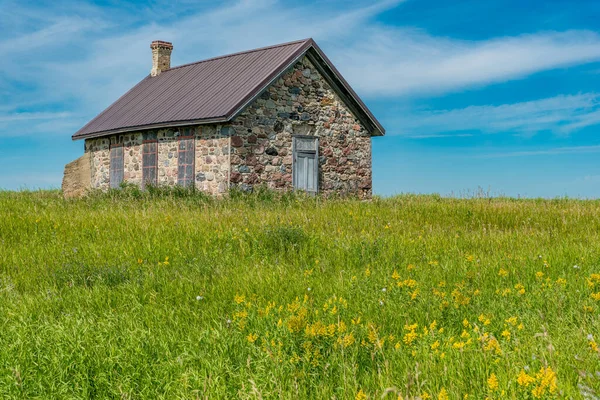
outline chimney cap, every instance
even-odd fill
[[[173,48],[173,44],[170,42],[158,40],[154,40],[156,41],[152,41],[150,46],[152,49],[157,48],[167,48],[172,50]]]

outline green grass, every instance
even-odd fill
[[[448,398],[452,399],[513,398],[584,398],[585,393],[600,394],[600,353],[593,349],[600,340],[599,300],[600,274],[600,202],[572,200],[459,199],[408,195],[366,202],[282,195],[263,191],[254,195],[233,194],[228,200],[216,200],[183,191],[154,191],[148,194],[131,189],[65,202],[58,191],[0,192],[0,398],[338,398]]]

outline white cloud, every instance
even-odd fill
[[[409,136],[425,138],[435,136],[457,136],[456,132],[467,131],[478,131],[486,133],[493,133],[506,132],[530,135],[540,132],[549,131],[560,134],[566,134],[574,131],[600,122],[600,95],[593,93],[574,95],[564,95],[532,101],[500,105],[473,106],[457,109],[398,113],[399,116],[391,118],[390,122],[399,128],[399,133]],[[458,133],[462,135],[467,133]]]
[[[600,34],[588,31],[546,32],[510,37],[503,37],[482,41],[468,41],[432,36],[417,30],[385,28],[374,28],[351,48],[336,50],[334,55],[342,70],[361,91],[368,94],[394,96],[398,95],[444,93],[487,84],[521,78],[537,72],[600,60]]]

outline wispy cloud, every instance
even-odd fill
[[[473,155],[472,158],[482,158],[486,159],[493,158],[521,157],[542,156],[573,154],[600,153],[600,145],[592,145],[588,146],[583,146],[561,147],[545,149],[536,150],[520,151],[506,152],[492,153]]]
[[[57,119],[68,118],[71,114],[67,112],[58,112],[54,113],[48,112],[20,112],[7,115],[0,115],[0,123],[6,122],[21,121],[44,120]]]
[[[341,69],[347,73],[363,92],[380,95],[430,94],[450,92],[470,87],[522,78],[537,72],[600,60],[600,34],[588,31],[547,32],[479,41],[468,41],[432,36],[417,30],[375,27],[352,48],[338,50],[335,54],[340,61]]]
[[[593,93],[575,95],[564,95],[532,101],[498,105],[474,106],[458,109],[411,112],[407,113],[399,112],[397,117],[391,117],[390,121],[400,128],[400,133],[408,136],[422,138],[445,136],[456,136],[457,132],[472,131],[487,133],[509,132],[530,135],[548,130],[558,134],[567,134],[584,127],[600,123],[600,95]]]

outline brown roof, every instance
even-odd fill
[[[351,109],[366,126],[373,135],[383,135],[385,130],[327,58],[312,39],[307,39],[228,55],[171,68],[154,77],[148,76],[121,97],[72,136],[73,140],[102,136],[110,134],[143,129],[229,121],[237,115],[265,89],[303,56],[307,55]]]

